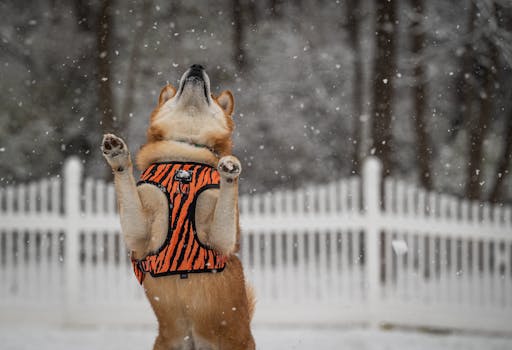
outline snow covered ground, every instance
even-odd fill
[[[413,350],[430,350],[434,349],[451,350],[512,350],[512,338],[457,333],[447,334],[434,334],[400,330],[377,330],[344,328],[340,329],[319,329],[311,328],[289,329],[254,328],[258,350],[301,350],[305,349],[340,350],[396,350],[400,349]],[[83,328],[57,328],[0,326],[0,349],[7,350],[51,349],[56,350],[135,350],[150,349],[155,336],[155,331],[148,328],[137,329],[131,328],[103,328],[99,329]]]

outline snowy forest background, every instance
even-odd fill
[[[260,191],[340,178],[358,172],[361,158],[372,153],[383,159],[385,172],[418,183],[424,187],[475,199],[499,202],[512,201],[512,74],[512,3],[508,0],[303,0],[289,1],[269,0],[177,1],[63,0],[12,1],[0,1],[0,82],[0,185],[58,174],[66,157],[77,154],[84,160],[89,175],[110,178],[99,151],[102,133],[113,131],[128,140],[132,154],[144,143],[148,119],[161,88],[168,82],[174,83],[191,63],[205,64],[215,92],[231,88],[236,100],[235,154],[242,160],[244,169],[242,183],[244,192]]]

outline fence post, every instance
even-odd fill
[[[65,277],[66,295],[64,315],[66,322],[70,322],[73,314],[72,307],[77,303],[79,287],[78,285],[79,271],[79,239],[80,225],[79,221],[81,212],[80,204],[81,200],[81,188],[82,166],[78,158],[72,157],[67,159],[64,168],[64,214],[66,231],[65,232],[65,246],[64,257]]]
[[[380,292],[380,256],[379,247],[380,241],[379,237],[380,227],[381,205],[381,196],[382,166],[379,160],[374,157],[367,157],[364,162],[362,172],[362,185],[364,214],[365,218],[364,220],[366,228],[365,243],[366,250],[365,255],[367,296],[369,309],[369,322],[370,326],[377,326],[379,321],[379,317],[377,308],[379,304]]]

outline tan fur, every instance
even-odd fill
[[[154,278],[147,273],[144,282],[145,291],[159,322],[159,333],[153,349],[170,349],[253,350],[255,346],[250,329],[250,322],[254,309],[254,296],[251,288],[246,285],[241,263],[233,253],[238,250],[239,233],[238,206],[238,179],[241,169],[239,161],[231,155],[231,135],[234,127],[232,117],[234,101],[230,92],[224,92],[217,98],[211,96],[212,103],[201,102],[200,95],[191,88],[182,94],[188,103],[181,103],[176,96],[176,89],[168,84],[161,92],[158,105],[151,115],[148,131],[148,141],[137,154],[137,166],[142,170],[152,163],[159,161],[188,161],[205,163],[217,167],[221,175],[220,189],[203,191],[197,200],[195,217],[198,236],[202,242],[229,256],[225,270],[219,273],[190,274],[186,280],[176,275]],[[121,223],[126,243],[136,258],[143,258],[146,254],[159,248],[164,242],[168,227],[168,214],[167,197],[154,186],[146,184],[136,187],[128,149],[123,140],[113,135],[105,135],[103,145],[105,158],[113,169],[120,209]],[[192,143],[205,145],[211,149],[194,146]]]

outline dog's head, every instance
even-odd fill
[[[148,142],[165,141],[175,141],[207,146],[220,156],[230,154],[232,146],[231,137],[234,126],[232,116],[234,109],[234,100],[231,92],[225,91],[216,97],[211,94],[209,77],[201,65],[194,64],[184,73],[177,89],[170,84],[163,88],[160,94],[158,104],[151,116],[148,132]]]

